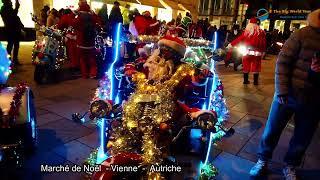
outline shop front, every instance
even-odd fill
[[[145,11],[149,11],[152,17],[156,16],[160,20],[164,20],[167,22],[171,21],[174,17],[175,20],[179,13],[183,16],[185,16],[187,11],[192,13],[194,20],[197,18],[197,12],[193,5],[187,3],[191,3],[193,2],[185,1],[181,2],[177,0],[124,0],[122,1],[120,0],[120,7],[121,11],[128,3],[130,6],[130,10],[138,9],[140,13]],[[35,34],[34,29],[35,25],[31,17],[31,13],[39,15],[40,11],[44,5],[49,5],[51,9],[52,7],[58,10],[64,8],[64,9],[69,8],[73,10],[77,10],[79,0],[23,0],[19,0],[20,2],[19,16],[27,31],[28,35],[28,40],[31,40],[35,38]],[[109,15],[115,0],[87,0],[91,7],[93,11],[98,12],[105,2],[107,5]],[[0,17],[0,39],[4,39],[3,34],[3,27],[4,25]],[[2,1],[0,1],[0,7],[2,7]],[[12,0],[14,6],[15,4],[15,0]]]

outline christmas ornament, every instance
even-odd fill
[[[199,180],[209,180],[216,176],[218,173],[217,169],[211,164],[209,162],[208,164],[202,165],[200,172]]]
[[[27,87],[25,83],[20,83],[22,84],[18,84],[16,87],[15,93],[14,93],[12,102],[10,104],[10,108],[8,112],[8,118],[3,118],[2,120],[1,127],[4,128],[10,128],[14,126],[17,118],[18,118],[20,111],[20,109],[22,101],[22,97],[26,91],[27,89]]]

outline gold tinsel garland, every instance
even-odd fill
[[[188,46],[192,46],[190,47],[197,46],[206,47],[210,45],[213,42],[203,39],[199,39],[183,38],[179,38],[184,41],[184,43]],[[160,40],[161,36],[144,35],[139,35],[137,39],[138,43],[156,43]]]
[[[149,84],[148,81],[143,73],[138,73],[134,74],[133,79],[137,85],[136,91],[123,106],[123,121],[121,126],[113,130],[111,140],[112,146],[111,150],[113,155],[122,152],[138,152],[142,151],[143,164],[154,164],[161,163],[161,151],[157,146],[157,132],[161,123],[171,120],[175,112],[176,106],[174,88],[187,76],[192,76],[194,73],[194,68],[188,64],[181,64],[169,80],[163,82],[159,82],[154,85]],[[145,105],[141,105],[147,102],[151,102],[156,104],[154,109],[149,108],[147,118],[145,113],[146,109]],[[149,122],[143,125],[147,127],[140,127],[138,122],[145,118]],[[138,128],[142,131],[142,146],[138,145],[141,140]],[[145,128],[142,130],[139,128]]]

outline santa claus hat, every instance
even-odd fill
[[[172,36],[168,36],[168,35],[163,37],[159,40],[158,45],[161,46],[166,46],[171,48],[176,51],[182,56],[184,56],[184,55],[186,51],[186,46],[184,42],[180,39],[178,37]]]
[[[257,18],[251,18],[249,21],[249,23],[252,23],[257,24],[258,21]]]

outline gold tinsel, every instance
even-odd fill
[[[123,106],[123,119],[122,126],[115,129],[112,134],[112,155],[121,152],[138,152],[142,151],[143,164],[155,164],[161,162],[161,152],[159,148],[157,148],[156,136],[160,123],[166,122],[172,119],[175,109],[176,102],[174,88],[187,76],[192,76],[194,73],[194,69],[191,65],[185,64],[181,64],[171,78],[164,82],[159,82],[154,85],[149,84],[148,81],[143,73],[138,73],[134,74],[133,79],[137,85],[136,91]],[[149,120],[142,131],[142,147],[136,144],[141,140],[138,131],[138,123],[143,119]],[[147,108],[141,104],[151,102],[156,104],[155,109],[150,109],[146,118],[145,115],[145,108]]]
[[[161,173],[157,172],[149,172],[148,175],[148,180],[164,180],[165,178],[161,176]]]

